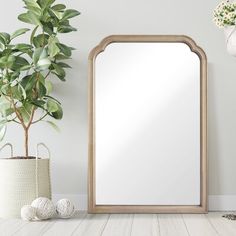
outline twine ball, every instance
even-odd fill
[[[36,208],[35,208],[30,205],[26,205],[22,207],[21,210],[21,218],[24,220],[29,221],[33,221],[31,220],[35,219],[36,215]]]
[[[59,200],[56,204],[56,211],[58,216],[62,218],[69,218],[73,216],[75,211],[75,208],[73,203],[68,199],[63,199]]]
[[[53,203],[50,199],[43,197],[39,197],[32,202],[31,206],[36,208],[36,216],[39,220],[43,220],[51,218],[55,215],[55,207]]]

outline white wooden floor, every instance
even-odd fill
[[[232,221],[221,217],[225,213],[214,212],[204,215],[194,214],[110,214],[103,214],[91,215],[84,213],[80,213],[75,217],[69,220],[57,219],[40,222],[27,222],[17,219],[0,220],[0,236],[9,236],[13,235],[20,236],[71,236],[69,235],[78,236],[186,236],[213,236],[217,235],[228,236],[236,236],[236,221]]]

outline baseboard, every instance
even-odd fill
[[[209,211],[236,211],[236,195],[209,195]],[[87,210],[87,195],[85,194],[53,194],[53,199],[55,202],[60,199],[65,198],[67,198],[71,200],[75,205],[77,209],[82,210]]]
[[[209,211],[236,211],[236,195],[209,195]]]

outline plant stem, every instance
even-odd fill
[[[34,117],[35,111],[35,107],[33,107],[31,116],[28,124],[24,129],[25,137],[24,136],[25,140],[25,158],[26,160],[29,156],[29,141],[28,143],[29,135],[29,129],[32,123]]]
[[[24,129],[24,140],[25,154],[25,159],[27,159],[29,155],[29,151],[28,138],[28,128]]]
[[[39,119],[32,122],[31,124],[33,124],[37,123],[45,118],[48,114],[47,112],[46,114],[45,114],[40,118]]]

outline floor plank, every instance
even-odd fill
[[[107,214],[88,214],[77,227],[71,235],[76,236],[100,236],[102,233],[105,226],[106,225],[109,218],[109,215]]]
[[[103,231],[102,236],[130,236],[131,234],[132,225],[133,221],[133,214],[111,214],[107,223]]]
[[[219,235],[224,236],[231,236],[236,235],[236,221],[232,221],[221,217],[225,212],[212,212],[208,214],[157,214],[110,214],[88,214],[82,212],[74,218],[70,219],[53,219],[48,221],[34,222],[27,222],[20,219],[8,219],[4,220],[0,219],[0,236],[72,236],[70,235],[79,236],[215,236]]]
[[[160,236],[160,231],[157,216],[156,214],[135,214],[133,220],[131,234],[131,236]]]
[[[72,235],[72,234],[79,226],[82,222],[86,216],[86,213],[81,213],[77,215],[77,216],[70,219],[57,219],[53,220],[56,222],[42,235],[45,236],[63,236]]]
[[[214,236],[219,235],[218,233],[213,226],[212,226],[207,217],[205,214],[183,214],[183,218],[190,236]]]
[[[4,220],[0,225],[0,236],[9,236],[15,234],[17,232],[23,227],[27,224],[29,223],[24,221],[23,221],[20,219],[6,219],[8,220]]]
[[[158,217],[159,224],[160,230],[160,235],[163,236],[189,236],[185,223],[183,219],[182,215],[178,214],[159,214]]]
[[[218,233],[220,235],[221,235],[227,236],[236,235],[236,221],[229,220],[225,218],[224,218],[221,216],[227,213],[212,212],[207,215],[207,217],[208,219],[212,225]]]
[[[25,225],[14,234],[14,236],[32,236],[32,235],[36,236],[43,235],[54,223],[55,225],[55,221],[51,220],[47,220],[49,221],[39,221],[29,222],[29,223]]]

